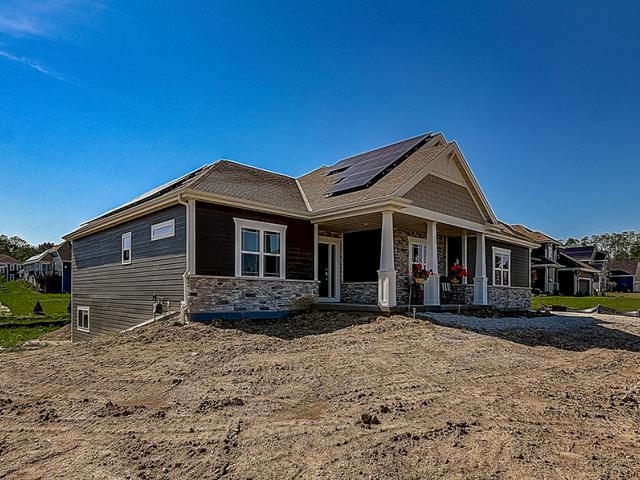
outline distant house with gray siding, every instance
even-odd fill
[[[386,311],[405,310],[410,302],[420,308],[434,308],[446,302],[521,309],[530,307],[530,255],[538,244],[499,223],[457,144],[438,133],[428,133],[338,161],[296,178],[224,160],[207,165],[84,224],[64,238],[73,243],[73,340],[128,329],[152,320],[159,312],[156,299],[164,299],[163,312],[178,312],[189,319],[206,321],[217,318],[275,318],[319,304],[324,308],[363,307]],[[414,273],[418,270],[432,270],[432,277],[422,284]],[[452,274],[453,265],[463,265],[469,275],[460,279]]]

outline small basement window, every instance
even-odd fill
[[[122,264],[131,264],[132,260],[131,255],[131,231],[122,235]]]
[[[89,332],[89,311],[90,311],[89,307],[79,306],[77,309],[77,330],[85,332]]]
[[[494,247],[493,250],[493,284],[497,286],[511,286],[511,281],[510,269],[511,265],[511,252],[510,250]]]
[[[286,225],[280,225],[235,218],[236,232],[236,253],[235,272],[237,277],[280,278],[285,278],[285,239]]]
[[[171,237],[175,236],[175,220],[174,219],[160,223],[151,226],[151,241],[153,241]]]

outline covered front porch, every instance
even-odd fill
[[[390,209],[318,220],[314,225],[315,247],[315,277],[319,284],[319,300],[321,309],[373,311],[385,311],[389,312],[433,309],[438,310],[456,310],[461,307],[481,308],[489,304],[485,236],[482,225],[453,218],[434,218],[414,212]],[[455,279],[450,270],[454,264],[466,269],[466,275]],[[415,272],[420,270],[433,272],[423,283],[418,283]]]

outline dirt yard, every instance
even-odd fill
[[[57,344],[35,350],[0,352],[0,478],[113,478],[272,479],[569,478],[610,479],[637,478],[640,474],[640,320],[630,319],[608,320],[602,316],[538,319],[489,324],[439,315],[435,321],[400,317],[369,319],[343,315],[316,314],[277,323],[248,322],[227,326],[157,324],[128,334],[75,345]]]

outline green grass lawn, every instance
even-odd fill
[[[67,316],[67,306],[70,300],[70,294],[41,294],[36,292],[30,288],[27,282],[23,281],[6,282],[0,289],[0,303],[8,307],[14,316],[25,315],[32,314],[36,301],[39,300],[43,308],[45,315],[62,315]]]
[[[65,320],[69,320],[69,315],[67,311],[67,306],[70,300],[70,294],[41,294],[34,291],[27,282],[21,281],[6,282],[0,288],[0,302],[11,310],[11,316],[0,317],[0,323],[23,323],[25,327],[0,328],[0,347],[6,348],[16,346],[26,341],[36,339],[47,333],[61,327],[59,326],[29,326],[29,323]],[[33,314],[33,308],[39,299],[45,313],[41,315]]]
[[[36,339],[47,333],[55,330],[61,327],[56,326],[49,326],[47,327],[31,327],[9,328],[0,329],[0,347],[5,348],[15,347],[26,341]]]
[[[599,304],[603,306],[623,311],[634,311],[640,309],[640,293],[628,294],[617,293],[613,294],[609,294],[605,297],[598,296],[578,297],[556,296],[532,296],[532,308],[537,309],[542,305],[553,306],[563,306],[576,309],[585,309],[594,307]]]

